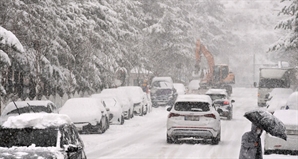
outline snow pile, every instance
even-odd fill
[[[12,116],[8,118],[6,122],[4,122],[2,126],[6,128],[22,128],[31,127],[39,129],[44,129],[48,127],[58,127],[64,124],[68,124],[72,123],[69,117],[66,115],[51,113],[26,113],[16,116]]]
[[[13,33],[7,30],[0,26],[0,44],[8,45],[12,47],[15,47],[18,51],[23,52],[24,52],[24,49],[22,45],[17,38]]]

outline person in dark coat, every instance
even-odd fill
[[[241,146],[239,157],[239,159],[263,159],[262,148],[261,142],[261,138],[260,137],[263,131],[261,128],[259,128],[253,124],[252,123],[251,130],[252,131],[247,132],[242,135]]]

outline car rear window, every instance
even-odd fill
[[[212,101],[219,99],[226,99],[226,96],[222,94],[206,94],[209,95],[211,97]]]
[[[174,109],[177,111],[204,111],[202,112],[208,111],[210,110],[209,105],[209,103],[203,102],[178,102],[176,103],[175,104]]]

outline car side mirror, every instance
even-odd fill
[[[69,145],[65,147],[67,147],[66,153],[67,152],[68,153],[77,152],[79,150],[78,146],[74,145]]]
[[[171,109],[171,107],[169,107],[165,110],[170,111]]]
[[[257,86],[257,82],[254,82],[253,85],[256,89]]]
[[[231,100],[232,103],[236,102],[234,101],[236,100]]]

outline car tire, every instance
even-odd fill
[[[146,115],[148,111],[148,106],[146,104],[146,109],[144,113],[142,114]]]
[[[122,114],[121,117],[120,124],[123,125],[125,121],[124,116]]]
[[[133,118],[134,117],[134,113],[132,111],[130,118]]]
[[[268,155],[272,154],[272,151],[264,149],[264,155]]]
[[[171,144],[175,142],[171,139],[172,138],[167,135],[169,134],[165,135],[167,136],[167,141],[166,139],[167,143]]]
[[[228,116],[227,119],[230,120],[232,119],[233,113],[232,111],[231,111]]]
[[[106,123],[105,130],[109,129],[110,124],[107,116],[106,119]]]
[[[212,138],[211,143],[213,145],[218,145],[219,141],[220,143],[221,137],[221,133],[219,133],[216,137]]]
[[[140,112],[139,116],[143,116],[144,114],[144,108],[142,107],[140,111]]]
[[[127,116],[128,117],[124,118],[128,120],[131,119],[131,112],[129,108]]]

